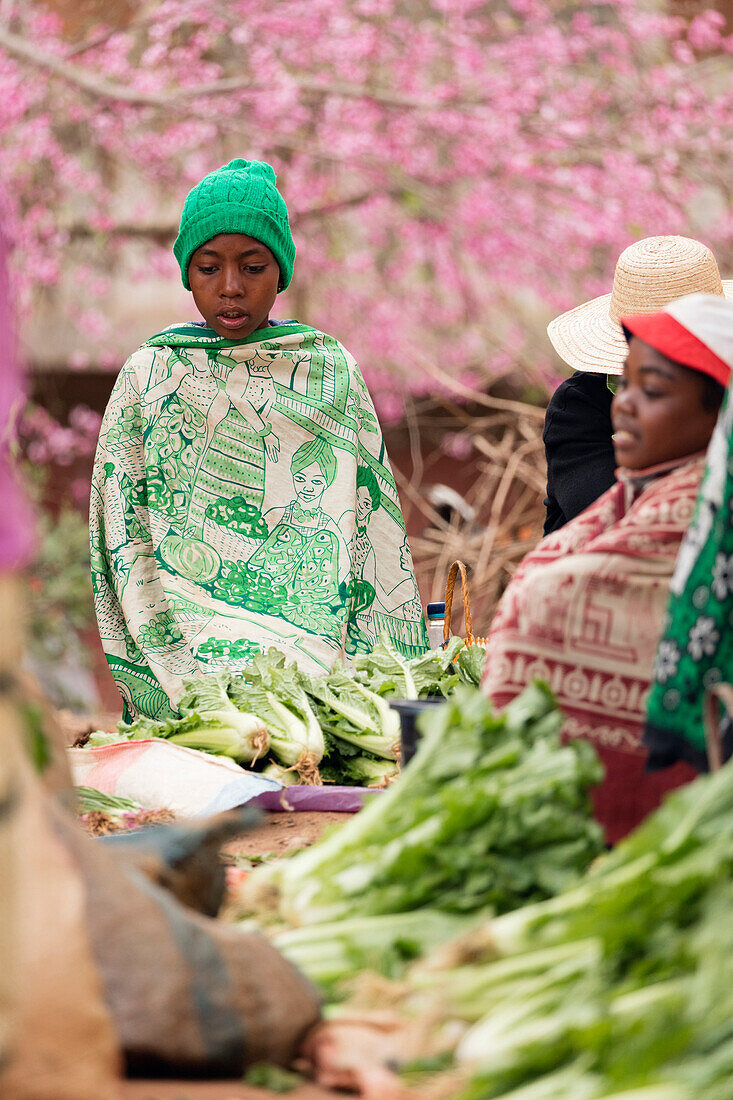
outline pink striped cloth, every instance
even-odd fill
[[[32,526],[30,508],[11,468],[9,449],[10,422],[24,399],[23,379],[16,349],[10,286],[7,264],[7,244],[0,230],[0,503],[0,572],[16,569],[27,563],[32,547]]]

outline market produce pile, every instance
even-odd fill
[[[240,738],[239,754],[271,755],[326,774],[331,762],[368,761],[390,765],[398,732],[387,698],[443,694],[445,702],[420,716],[423,737],[416,755],[397,780],[336,831],[306,851],[254,868],[239,895],[242,924],[256,924],[292,962],[323,988],[333,1014],[391,1009],[404,1031],[406,1057],[423,1056],[402,1068],[406,1080],[419,1082],[416,1094],[469,1100],[732,1100],[733,1077],[733,763],[672,793],[658,811],[610,853],[603,853],[601,830],[590,818],[589,788],[601,778],[601,766],[589,743],[561,740],[562,717],[548,688],[535,682],[498,716],[471,681],[480,679],[480,655],[453,647],[407,663],[382,645],[349,672],[339,669],[317,680],[301,673],[274,650],[257,658],[243,675],[219,674],[190,682],[182,701],[183,718],[168,724],[170,738],[216,736],[231,728]],[[147,736],[152,723],[143,720],[126,729],[131,736]]]
[[[88,833],[94,836],[106,835],[112,833],[135,830],[150,825],[168,824],[174,820],[174,815],[166,810],[147,811],[138,801],[105,793],[97,789],[82,785],[74,788],[80,821]]]
[[[427,954],[391,992],[383,982],[374,1005],[398,1004],[405,1021],[428,1020],[430,1053],[444,1052],[443,1063],[456,1065],[464,1081],[459,1089],[453,1077],[450,1095],[465,1100],[597,1100],[730,1100],[733,1090],[733,763],[675,792],[655,814],[609,854],[599,859],[580,883],[555,898],[498,917]]]
[[[397,782],[324,841],[292,857],[255,869],[240,895],[242,910],[262,926],[271,920],[294,928],[275,937],[275,944],[310,977],[327,985],[351,974],[357,965],[375,965],[386,971],[491,912],[500,913],[555,894],[574,883],[603,846],[601,828],[591,820],[588,791],[603,775],[594,749],[586,742],[561,743],[562,717],[548,688],[535,682],[498,716],[477,688],[464,686],[442,705],[425,712],[420,719],[425,734],[417,753]]]
[[[93,732],[87,743],[92,747],[129,739],[164,738],[186,747],[229,757],[249,768],[256,768],[286,784],[328,782],[381,787],[396,777],[399,771],[400,719],[387,700],[391,698],[411,699],[448,696],[461,684],[479,684],[486,650],[453,638],[444,649],[433,650],[407,661],[386,638],[369,654],[354,658],[352,670],[337,664],[329,674],[320,676],[303,672],[274,647],[256,656],[242,672],[222,671],[184,681],[184,692],[178,703],[181,716],[164,722],[142,717],[130,724],[119,723],[116,733]]]

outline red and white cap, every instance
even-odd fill
[[[724,386],[728,386],[733,366],[733,302],[717,294],[694,293],[673,301],[657,312],[622,316],[618,319],[626,332],[637,337],[677,363],[710,376]]]

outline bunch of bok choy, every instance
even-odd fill
[[[160,737],[182,746],[229,757],[242,764],[251,764],[263,757],[268,748],[270,739],[266,724],[258,715],[241,710],[233,703],[228,694],[230,674],[225,672],[184,681],[184,692],[178,704],[183,717],[158,721],[143,716],[130,723],[119,722],[116,734],[92,733],[87,743],[93,747],[117,741]]]
[[[447,647],[406,660],[385,637],[369,655],[355,659],[353,672],[338,662],[329,674],[306,674],[274,647],[256,657],[242,672],[222,671],[184,680],[184,691],[178,703],[182,717],[159,721],[142,717],[130,724],[121,723],[116,734],[93,733],[89,744],[98,745],[126,739],[161,737],[191,748],[228,756],[246,766],[266,769],[286,784],[328,782],[367,786],[385,786],[397,776],[400,735],[400,719],[387,700],[391,697],[418,698],[449,695],[461,683],[478,683],[486,652],[478,646],[465,647],[459,639],[451,639]]]

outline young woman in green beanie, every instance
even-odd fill
[[[419,604],[398,594],[416,591],[399,499],[370,397],[355,361],[336,339],[304,324],[270,319],[277,296],[291,282],[295,253],[286,207],[269,164],[237,159],[206,176],[186,197],[174,250],[184,286],[190,290],[204,322],[175,325],[149,340],[126,361],[113,391],[102,426],[94,471],[91,505],[92,572],[97,616],[104,651],[125,703],[125,716],[165,717],[175,708],[184,677],[243,665],[272,644],[314,671],[373,644],[384,631],[406,656],[427,648]],[[367,611],[354,598],[364,553],[364,532],[358,529],[359,487],[369,481],[379,486],[379,503],[367,528],[381,595]]]

